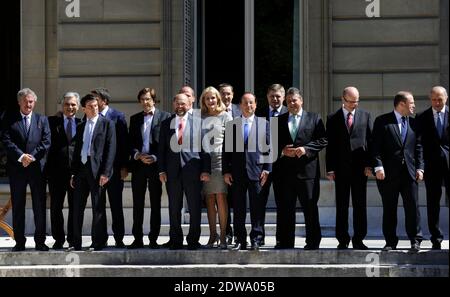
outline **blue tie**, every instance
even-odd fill
[[[86,126],[84,135],[83,140],[83,145],[81,155],[81,160],[83,164],[86,164],[88,155],[89,148],[90,146],[90,142],[92,130],[92,120],[88,120],[86,124],[88,126]]]
[[[248,143],[249,130],[249,126],[247,122],[244,125],[244,144],[247,145]]]
[[[443,127],[440,115],[440,112],[437,112],[437,116],[436,129],[437,129],[438,135],[441,140],[443,132]]]
[[[401,128],[401,133],[402,143],[404,143],[406,139],[407,131],[407,124],[406,117],[403,116],[401,119],[402,119]]]

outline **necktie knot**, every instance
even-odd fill
[[[407,122],[406,121],[406,117],[404,116],[401,117],[403,123]]]
[[[276,117],[277,111],[276,109],[273,109],[271,113],[271,117]]]

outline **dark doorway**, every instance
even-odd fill
[[[255,3],[255,23],[254,25],[255,35],[254,39],[255,43],[255,67],[254,71],[255,81],[255,93],[258,100],[258,105],[267,106],[266,92],[268,87],[275,83],[282,84],[286,89],[292,86],[293,82],[293,44],[294,4],[294,0],[280,0],[276,1],[268,0],[257,0]]]
[[[208,86],[213,86],[217,88],[220,83],[228,83],[234,86],[234,102],[239,101],[239,98],[244,91],[245,83],[245,25],[244,21],[245,13],[245,1],[239,0],[219,0],[209,1],[203,0],[199,6],[200,11],[198,15],[203,17],[198,18],[205,23],[198,26],[200,31],[198,36],[203,37],[202,27],[204,30],[204,39],[199,44],[199,61],[204,62],[203,67],[199,66],[198,88],[199,92]],[[204,53],[202,53],[202,44],[204,44]],[[205,83],[203,86],[203,77]]]
[[[0,111],[11,110],[18,109],[16,94],[20,87],[20,21],[21,17],[20,12],[20,1],[5,1],[1,10],[0,25],[0,36],[2,36],[2,45],[0,48],[0,72],[2,84],[7,88],[2,90],[2,100],[0,100]]]

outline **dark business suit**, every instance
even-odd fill
[[[101,193],[102,189],[99,185],[99,180],[101,175],[111,178],[113,171],[113,166],[115,155],[116,145],[115,124],[99,115],[93,131],[90,152],[90,156],[85,164],[82,163],[81,155],[83,146],[83,141],[84,132],[87,121],[83,122],[77,126],[77,131],[75,139],[75,146],[71,168],[74,179],[75,186],[74,197],[74,221],[73,242],[76,249],[81,248],[82,241],[81,240],[84,212],[88,196],[91,194],[93,216],[92,227],[92,243],[93,247],[101,247],[106,245],[108,237],[107,231],[106,220],[105,198]]]
[[[408,117],[406,139],[403,144],[397,119],[393,111],[376,118],[374,125],[373,136],[373,155],[375,163],[374,168],[383,166],[385,174],[385,180],[377,180],[378,189],[382,198],[383,206],[383,232],[387,246],[396,247],[398,240],[396,233],[398,197],[401,193],[403,200],[403,206],[405,211],[406,231],[411,243],[421,242],[422,238],[420,223],[420,215],[418,203],[418,184],[416,180],[416,171],[424,168],[422,147],[414,118]]]
[[[67,233],[67,242],[72,246],[73,220],[73,190],[70,185],[71,173],[70,169],[74,147],[74,140],[75,134],[70,137],[71,141],[70,143],[64,127],[64,118],[63,114],[48,117],[51,133],[51,144],[48,156],[46,167],[50,197],[50,214],[52,235],[56,242],[61,243],[65,242],[64,222],[63,211],[65,197],[67,192],[68,204]],[[79,124],[81,120],[77,118],[73,118],[72,124],[74,129]]]
[[[279,199],[280,209],[279,233],[280,247],[285,248],[293,248],[295,241],[295,212],[297,199],[299,199],[303,209],[305,219],[306,231],[306,244],[312,248],[318,248],[321,240],[321,233],[318,208],[317,204],[320,192],[320,178],[319,153],[327,144],[325,128],[322,120],[318,114],[304,111],[300,119],[295,140],[293,140],[290,133],[288,124],[289,120],[289,113],[282,115],[278,118],[279,122],[279,155],[280,169],[283,175],[282,182],[282,188],[283,194],[281,199]],[[293,147],[304,147],[307,153],[299,158],[293,157],[281,156],[282,150],[288,145],[293,145]]]
[[[142,153],[143,143],[142,131],[144,124],[144,113],[140,112],[130,117],[129,133],[131,144],[131,148],[130,169],[132,173],[133,211],[133,225],[132,232],[136,240],[142,241],[143,233],[143,226],[145,198],[147,186],[150,193],[151,213],[149,238],[151,242],[156,242],[160,232],[161,220],[161,205],[162,185],[160,181],[157,162],[147,165],[140,161],[134,159],[135,153]],[[149,148],[147,154],[157,156],[161,122],[170,117],[169,113],[156,109],[153,115],[150,131]]]
[[[425,172],[424,177],[427,194],[427,203],[428,225],[431,236],[432,243],[440,243],[443,239],[443,235],[439,227],[440,202],[442,194],[442,185],[444,184],[446,191],[446,195],[449,196],[449,140],[448,129],[449,125],[448,116],[449,115],[448,106],[445,106],[445,112],[442,124],[443,128],[441,138],[439,136],[433,114],[432,107],[417,115],[417,119],[422,142],[425,167]]]
[[[116,242],[120,242],[123,240],[125,229],[124,225],[123,202],[123,197],[122,195],[124,186],[124,182],[121,178],[121,168],[128,168],[129,152],[129,141],[127,124],[124,113],[120,112],[110,107],[107,112],[105,118],[111,121],[115,124],[116,138],[117,145],[116,150],[116,156],[114,162],[113,174],[110,181],[106,187],[106,191],[101,192],[105,197],[102,199],[106,199],[106,192],[108,193],[108,198],[110,205],[112,224],[112,229],[114,236]]]
[[[266,183],[262,188],[261,193],[262,200],[265,207],[266,208],[271,186],[273,183],[273,189],[275,201],[277,208],[277,227],[279,220],[278,209],[279,209],[278,205],[278,201],[282,194],[280,188],[281,184],[282,174],[280,168],[280,164],[277,160],[273,164],[272,172],[270,173]],[[259,117],[263,117],[270,122],[270,118],[273,117],[271,112],[271,108],[265,107],[266,108],[257,109],[255,114]],[[277,117],[288,112],[287,106],[282,105],[280,112],[274,116]],[[265,221],[265,213],[264,211],[263,226],[263,241],[264,243],[265,231],[264,227]],[[276,241],[278,244],[279,239],[276,237]]]
[[[44,244],[46,237],[46,199],[45,178],[43,172],[46,160],[47,153],[51,144],[51,134],[47,118],[37,113],[32,113],[29,131],[27,132],[25,126],[25,122],[19,112],[6,113],[2,121],[2,139],[7,155],[7,162],[6,167],[9,179],[12,201],[13,221],[13,225],[15,240],[17,245],[24,247],[26,240],[24,235],[25,227],[25,215],[26,193],[27,184],[31,188],[32,203],[34,216],[35,230],[34,238],[36,245]],[[18,159],[24,154],[31,154],[35,159],[26,169]]]
[[[260,178],[262,172],[265,171],[271,172],[272,168],[271,161],[263,162],[262,157],[268,157],[269,151],[263,152],[258,144],[260,138],[265,145],[270,143],[269,123],[263,119],[258,119],[255,115],[248,138],[248,143],[244,145],[242,130],[242,119],[241,117],[227,123],[225,137],[223,145],[222,170],[222,174],[231,174],[233,179],[232,187],[232,195],[234,220],[233,225],[237,242],[246,248],[246,242],[247,232],[245,227],[246,211],[246,203],[247,191],[249,195],[251,223],[252,226],[250,236],[251,242],[260,245],[263,238],[263,224],[265,209],[265,204],[260,195],[261,191]],[[243,145],[241,148],[237,143],[238,138]]]
[[[335,176],[336,198],[336,237],[341,244],[348,245],[350,238],[348,231],[348,214],[350,191],[351,191],[353,211],[353,223],[354,235],[352,239],[354,243],[361,243],[367,233],[367,200],[366,196],[367,192],[367,177],[365,174],[365,167],[372,167],[369,145],[371,145],[372,131],[372,121],[369,113],[359,108],[356,109],[353,124],[350,130],[347,127],[346,120],[342,107],[334,113],[328,116],[326,128],[328,143],[326,150],[326,162],[327,172],[334,172]]]
[[[159,173],[165,172],[167,176],[166,188],[169,200],[170,230],[170,242],[172,246],[178,248],[182,246],[183,242],[183,234],[181,226],[181,210],[183,206],[183,192],[186,196],[190,214],[190,222],[189,233],[186,239],[189,246],[195,247],[199,245],[201,214],[201,193],[202,183],[200,180],[201,173],[211,173],[211,160],[209,154],[203,152],[200,142],[196,144],[196,151],[194,151],[194,132],[198,136],[201,132],[201,122],[197,124],[192,115],[188,112],[188,118],[183,135],[183,143],[181,151],[177,152],[173,151],[171,145],[171,139],[176,136],[175,126],[170,126],[173,119],[175,125],[175,114],[163,121],[161,125],[158,153],[158,165]],[[190,131],[190,141],[188,141],[188,135],[187,131]]]

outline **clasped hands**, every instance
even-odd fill
[[[33,162],[34,162],[34,157],[32,155],[28,154],[24,154],[21,160],[22,165],[25,169],[26,168]]]
[[[286,146],[285,146],[282,151],[284,156],[290,157],[294,158],[295,157],[299,158],[307,153],[304,147],[293,147],[293,145],[291,144]]]

